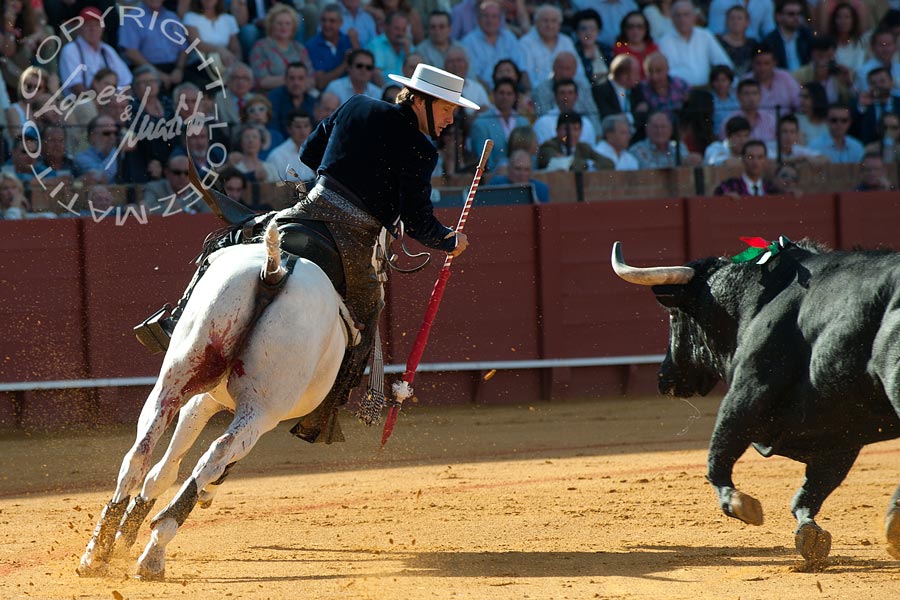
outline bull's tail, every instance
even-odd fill
[[[269,222],[264,234],[264,243],[266,248],[267,258],[266,262],[262,269],[260,276],[263,282],[268,286],[276,286],[281,283],[287,274],[287,269],[282,265],[280,243],[281,236],[274,219]]]

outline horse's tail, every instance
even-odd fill
[[[279,285],[287,274],[287,269],[282,265],[280,243],[281,235],[273,218],[269,223],[264,234],[264,242],[266,249],[267,259],[260,276],[262,280],[266,285],[270,286]]]

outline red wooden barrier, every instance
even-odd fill
[[[40,222],[3,222],[3,233],[0,237],[0,319],[3,333],[0,345],[0,381],[38,381],[50,379],[81,379],[87,377],[85,327],[83,307],[84,275],[82,270],[81,221],[72,219]],[[75,423],[85,419],[83,395],[56,391],[31,391],[26,393],[9,393],[0,395],[0,417],[9,425],[27,427],[57,427],[61,415]]]
[[[839,195],[838,208],[840,217],[838,221],[838,238],[840,247],[849,249],[858,246],[868,248],[874,248],[880,245],[900,249],[900,196],[897,192],[852,192]]]
[[[465,227],[471,245],[464,255],[456,261],[442,301],[442,309],[434,325],[423,360],[424,363],[445,362],[536,359],[541,357],[539,330],[538,276],[535,252],[536,226],[536,207],[475,207]],[[477,396],[479,401],[515,402],[534,401],[540,396],[539,373],[529,370],[503,374],[489,385],[481,385],[484,373],[440,373],[418,372],[416,378],[416,398],[423,403],[436,404],[469,402]],[[416,275],[391,275],[387,323],[388,362],[404,363],[417,332],[443,257],[434,252],[432,265]],[[444,223],[456,223],[460,209],[442,209],[436,213]]]
[[[468,225],[472,248],[457,261],[423,362],[497,361],[663,354],[668,320],[648,290],[619,281],[608,267],[612,241],[622,240],[627,261],[638,266],[681,263],[704,256],[737,254],[742,248],[739,235],[810,237],[834,246],[894,243],[900,219],[900,203],[895,194],[870,193],[753,199],[695,198],[680,200],[634,200],[521,207],[476,207]],[[162,358],[149,356],[134,338],[131,328],[165,302],[176,302],[193,271],[192,261],[207,233],[220,225],[210,216],[178,216],[139,224],[133,221],[120,225],[71,219],[4,223],[0,244],[0,320],[5,324],[0,343],[0,382],[155,376]],[[415,395],[424,404],[471,402],[533,402],[544,399],[649,393],[655,388],[654,366],[511,369],[484,383],[482,372],[418,373]],[[149,388],[110,388],[86,392],[31,392],[0,395],[0,427],[53,427],[63,419],[70,422],[134,420]],[[439,267],[439,260],[419,275],[392,275],[383,325],[388,363],[401,363],[407,355]],[[456,222],[457,209],[442,209],[438,215],[446,223]]]

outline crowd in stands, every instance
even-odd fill
[[[661,169],[718,165],[741,167],[742,176],[715,183],[716,194],[739,196],[803,192],[797,178],[799,165],[860,164],[859,190],[891,189],[887,169],[897,164],[900,135],[900,0],[634,0],[567,0],[546,4],[528,0],[236,0],[5,0],[0,45],[0,127],[0,219],[15,219],[48,214],[29,210],[30,190],[76,190],[96,209],[116,201],[109,189],[136,183],[141,196],[128,198],[151,213],[207,211],[188,186],[188,156],[203,174],[215,169],[221,190],[246,202],[251,183],[310,180],[316,175],[297,159],[298,149],[317,124],[355,93],[392,102],[399,90],[387,75],[410,75],[422,61],[467,78],[463,94],[480,105],[481,110],[458,109],[455,120],[436,140],[440,158],[435,176],[472,172],[485,139],[495,140],[488,183],[534,183],[535,201],[548,201],[551,192],[533,176],[535,172]]]

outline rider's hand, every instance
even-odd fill
[[[457,241],[456,248],[448,253],[451,257],[457,257],[466,249],[468,245],[467,236],[463,233],[454,231],[447,235],[445,239],[456,235]]]

